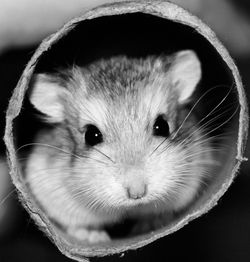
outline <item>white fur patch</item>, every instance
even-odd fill
[[[81,102],[83,103],[79,103],[79,115],[81,120],[85,123],[92,123],[100,127],[106,126],[107,122],[107,116],[108,106],[105,100],[102,99],[97,97],[91,97],[93,98],[85,99]]]

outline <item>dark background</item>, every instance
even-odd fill
[[[121,258],[120,255],[110,257],[103,259],[91,259],[102,261],[116,261],[119,259],[122,261],[152,261],[156,260],[165,261],[177,261],[181,260],[190,261],[205,261],[213,262],[220,261],[227,262],[240,261],[244,262],[250,261],[250,186],[249,164],[244,164],[236,180],[220,201],[216,207],[212,209],[209,213],[194,221],[177,232],[138,250],[126,252]],[[51,261],[55,262],[72,261],[61,254],[53,244],[39,231],[18,202],[14,193],[11,196],[14,212],[12,212],[14,222],[1,239],[0,237],[0,262],[33,261]],[[1,93],[0,102],[0,124],[1,136],[3,135],[4,121],[4,115],[8,100],[25,66],[36,48],[35,46],[20,50],[13,50],[6,52],[0,56]],[[249,95],[250,76],[249,72],[250,64],[250,57],[246,58],[240,58],[234,57],[242,76],[244,84]],[[239,1],[239,8],[242,8],[247,14],[250,9],[250,5],[248,1]],[[0,142],[0,151],[4,152],[4,145]],[[246,155],[250,157],[249,146]]]

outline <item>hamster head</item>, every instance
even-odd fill
[[[142,207],[151,207],[152,210],[177,210],[184,207],[193,200],[200,186],[201,181],[207,171],[208,157],[202,153],[207,144],[200,141],[201,133],[195,125],[197,121],[192,113],[185,121],[188,111],[187,106],[192,100],[192,96],[201,77],[201,66],[198,58],[192,50],[178,52],[171,56],[161,57],[149,57],[141,59],[128,58],[119,56],[104,60],[97,61],[83,68],[77,66],[53,75],[39,74],[35,77],[30,97],[31,102],[35,108],[44,114],[46,120],[54,125],[62,135],[63,139],[58,139],[57,147],[65,149],[72,154],[65,154],[64,160],[68,157],[72,172],[68,173],[68,182],[65,186],[75,199],[84,205],[98,212],[124,213]]]

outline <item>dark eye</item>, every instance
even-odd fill
[[[159,115],[156,120],[153,127],[153,135],[157,136],[168,137],[170,133],[169,128],[168,122],[166,121],[162,115]]]
[[[87,145],[91,146],[95,146],[95,145],[100,143],[103,142],[103,138],[102,134],[98,128],[96,126],[92,125],[88,125],[86,128],[85,137],[85,141]]]

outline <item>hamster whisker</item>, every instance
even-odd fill
[[[213,149],[204,149],[193,152],[188,152],[183,159],[182,157],[181,160],[184,160],[189,159],[195,156],[205,153],[207,153],[220,152],[221,149],[220,148],[217,148]]]
[[[221,113],[217,115],[208,121],[201,125],[200,125],[206,117],[202,118],[195,126],[196,127],[197,125],[198,129],[197,127],[196,131],[199,131],[204,129],[212,123],[216,122],[216,121],[224,116],[224,115],[232,110],[232,108],[228,108],[230,109],[225,110]]]
[[[37,143],[30,143],[23,145],[19,147],[16,151],[16,155],[18,152],[18,151],[28,146],[42,146],[52,148],[62,152],[70,155],[75,156],[75,157],[80,159],[80,156],[77,155],[67,151],[55,146],[49,145],[51,144]]]
[[[188,167],[187,168],[184,164],[183,169],[184,170],[180,170],[181,176],[175,177],[175,180],[173,181],[181,181],[183,180],[187,182],[188,183],[190,183],[186,180],[186,176],[187,177],[197,180],[196,181],[202,182],[203,178],[202,176],[199,176],[203,174],[205,175],[209,174],[211,170],[210,168],[206,167],[202,166],[204,167],[200,170],[200,173],[198,177],[197,174],[191,172],[192,170],[192,168]]]
[[[220,138],[225,138],[225,136],[223,135],[215,135],[207,137],[205,132],[201,133],[204,134],[205,138],[204,139],[200,139],[200,137],[197,139],[192,140],[192,137],[189,137],[184,140],[180,143],[177,145],[181,146],[185,145],[188,146],[189,149],[196,148],[198,147],[196,146],[203,146],[203,144],[206,148],[207,146],[208,145],[206,144],[211,143],[219,139]],[[194,133],[195,135],[195,132]]]
[[[179,127],[175,133],[174,138],[173,136],[173,140],[178,134],[181,129],[186,121],[187,121],[188,118],[191,114],[195,108],[204,97],[210,92],[216,88],[218,88],[218,86],[215,86],[211,88],[206,91],[195,103],[192,107],[187,115],[184,119]],[[232,90],[234,86],[233,84],[224,98],[222,100],[211,112],[212,112],[217,109],[219,105],[223,103]]]
[[[63,174],[64,174],[62,171],[62,166],[56,166],[56,167],[42,168],[44,169],[40,168],[42,169],[36,169],[35,172],[38,173],[46,171],[51,171],[55,170],[56,171],[60,171],[62,175]],[[70,171],[73,169],[70,167],[63,167],[63,171]]]
[[[214,114],[219,111],[223,109],[224,109],[222,113],[218,114],[214,117],[208,121],[204,123],[207,124],[205,123],[210,123],[211,120],[215,120],[214,121],[225,115],[227,113],[231,111],[233,107],[231,107],[237,103],[232,103],[228,105],[214,111],[213,114]],[[200,126],[201,123],[204,122],[204,121],[208,116],[213,115],[209,113],[199,121],[195,126]]]
[[[182,122],[178,129],[175,132],[171,140],[173,140],[176,138],[184,124],[195,108],[198,104],[208,93],[216,88],[220,87],[219,85],[213,87],[208,90],[198,99],[189,112]],[[227,93],[219,103],[204,117],[194,126],[199,126],[202,122],[217,111],[218,109],[223,103],[232,91],[234,87],[233,83],[232,85]],[[187,140],[192,137],[195,133],[201,130],[206,126],[214,122],[225,114],[230,110],[231,110],[231,106],[229,109],[225,110],[224,111],[224,112],[216,116],[208,121],[203,125],[196,129],[193,133],[189,134],[189,135],[186,139],[182,141],[182,144],[186,143],[185,142],[185,140]],[[150,156],[155,152],[157,151],[159,147],[165,143],[169,138],[165,138],[150,154],[149,156]]]
[[[83,202],[84,206],[94,209],[101,207],[107,207],[107,203],[105,203],[105,202],[102,197],[101,197],[97,199],[93,200],[93,196],[98,195],[98,192],[93,192],[93,187],[89,186],[88,188],[87,182],[84,186],[85,187],[78,187],[80,188],[75,187],[74,197],[77,199],[78,199]],[[113,202],[117,204],[120,202],[119,199],[112,199],[110,195],[109,198],[110,202]],[[112,213],[114,208],[112,206],[108,205],[109,209],[108,207],[107,211],[108,209],[110,214],[110,209],[112,209]],[[90,189],[91,187],[92,189],[92,190]]]
[[[84,185],[86,186],[77,188],[76,186],[74,189],[74,197],[77,201],[77,199],[81,202],[82,202],[84,206],[93,210],[97,210],[101,208],[106,208],[109,214],[115,213],[115,211],[117,211],[117,207],[116,210],[109,204],[107,209],[107,204],[103,198],[98,198],[93,199],[93,195],[99,195],[95,193],[91,190],[90,191],[90,187],[87,187],[87,184]],[[116,203],[116,205],[120,203],[119,199],[110,199],[110,197],[109,196],[110,202]]]
[[[88,199],[92,194],[90,190],[91,189],[85,188],[87,187],[82,188],[74,186],[76,187],[72,188],[73,197],[76,199],[80,200],[81,201],[83,200],[83,196],[85,197],[84,200],[84,205],[85,203],[85,206],[88,201]]]
[[[38,183],[40,187],[41,190],[44,184],[46,186],[48,183],[48,181],[51,185],[53,181],[54,182],[57,182],[58,178],[57,176],[48,177],[46,178],[42,178],[39,176],[39,172],[37,172],[35,177],[33,178],[35,183]],[[30,181],[26,180],[24,181],[25,185],[27,185],[30,183],[28,182]],[[55,185],[53,186],[60,188],[60,185],[53,184]]]
[[[202,119],[197,125],[198,125],[207,118],[211,115],[216,112],[216,111],[219,107],[227,98],[231,92],[234,86],[235,85],[232,85],[228,92],[224,97],[211,111],[204,117]]]
[[[190,186],[190,185],[187,181],[183,180],[178,180],[174,181],[176,182],[176,189],[172,191],[175,191],[177,194],[178,196],[180,188],[189,188]],[[197,178],[193,177],[192,179],[196,179],[196,180],[200,185],[207,186],[208,184],[205,180],[200,177],[201,178]]]
[[[186,144],[184,143],[190,142],[190,139],[197,133],[201,131],[202,132],[201,136],[198,137],[199,141],[206,137],[213,132],[217,130],[221,127],[228,123],[236,114],[239,108],[239,104],[236,109],[230,117],[222,123],[217,126],[214,128],[206,132],[202,131],[205,130],[206,127],[217,120],[225,114],[228,110],[227,110],[219,115],[211,119],[199,127],[194,130],[196,131],[194,131],[185,138],[180,144],[181,145]],[[192,141],[192,143],[198,141],[196,140]]]
[[[8,193],[7,194],[6,196],[1,199],[0,203],[0,207],[5,204],[5,203],[13,194],[14,192],[15,194],[16,190],[15,188]]]
[[[169,139],[167,138],[166,138],[152,151],[149,155],[150,158],[160,147],[162,145]]]
[[[188,150],[197,149],[198,146],[202,146],[206,147],[201,149],[204,150],[206,149],[208,150],[212,150],[217,149],[216,147],[211,148],[210,146],[209,149],[208,149],[207,148],[207,143],[211,142],[215,140],[215,138],[224,137],[224,135],[214,135],[201,140],[191,140],[192,137],[191,137],[188,139],[183,140],[182,142],[177,145],[180,147],[184,145],[186,145],[188,146]],[[168,144],[164,146],[160,152],[159,150],[159,155],[163,153],[169,148],[169,144]],[[218,151],[222,148],[218,147],[218,150]]]
[[[166,190],[166,193],[168,197],[167,197],[164,195],[153,193],[155,194],[151,194],[152,199],[154,199],[154,207],[156,210],[162,206],[166,206],[166,203],[170,200],[171,194],[169,198],[169,195]]]
[[[85,199],[84,204],[86,207],[94,211],[105,206],[104,201],[103,203],[102,199],[90,199],[92,200]]]
[[[111,161],[111,162],[115,164],[115,161],[110,157],[104,153],[100,150],[94,147],[91,149],[93,149],[101,154]]]
[[[236,109],[230,117],[222,123],[214,128],[210,130],[206,133],[204,134],[200,137],[198,138],[201,139],[204,137],[205,137],[213,132],[217,130],[221,127],[228,123],[236,114],[239,108],[240,108],[239,104]]]
[[[223,141],[223,139],[226,139],[226,136],[222,135],[215,135],[207,138],[201,139],[197,139],[193,140],[191,145],[188,144],[190,143],[189,142],[185,144],[188,145],[190,146],[188,147],[189,149],[196,148],[199,146],[207,148],[207,144],[210,144],[209,148],[210,147],[211,147],[215,149],[221,150],[226,148],[227,147],[226,143],[224,146]],[[216,140],[216,145],[215,143]],[[205,133],[204,134],[205,136]]]
[[[78,182],[77,177],[73,176],[69,176],[66,172],[62,172],[62,168],[60,167],[56,167],[54,168],[48,168],[40,169],[35,171],[36,177],[35,175],[34,179],[39,180],[40,176],[38,175],[43,172],[48,171],[55,170],[54,175],[50,177],[47,178],[50,181],[54,179],[56,180],[59,178],[55,175],[59,174],[61,178],[68,179],[71,181],[75,179],[76,179]],[[77,174],[77,176],[79,171],[84,171],[88,170],[87,168],[83,169],[83,168],[77,170],[72,171],[72,168],[68,167],[70,168],[63,168],[63,171],[73,172]],[[41,178],[41,180],[44,179],[46,180],[46,178]],[[83,178],[80,176],[79,174],[79,178]]]
[[[16,155],[17,153],[17,152],[25,147],[30,146],[42,146],[52,148],[57,150],[61,152],[69,155],[81,160],[84,158],[85,158],[89,159],[94,160],[100,163],[108,165],[107,164],[107,163],[103,161],[87,156],[82,155],[78,155],[62,149],[58,147],[47,144],[39,143],[30,143],[20,146],[16,151]]]
[[[166,200],[168,202],[170,202],[170,204],[175,202],[178,196],[179,192],[179,190],[176,190],[178,189],[171,187],[173,188],[166,188],[165,192],[166,192],[162,197],[163,204],[165,202],[166,204]]]

